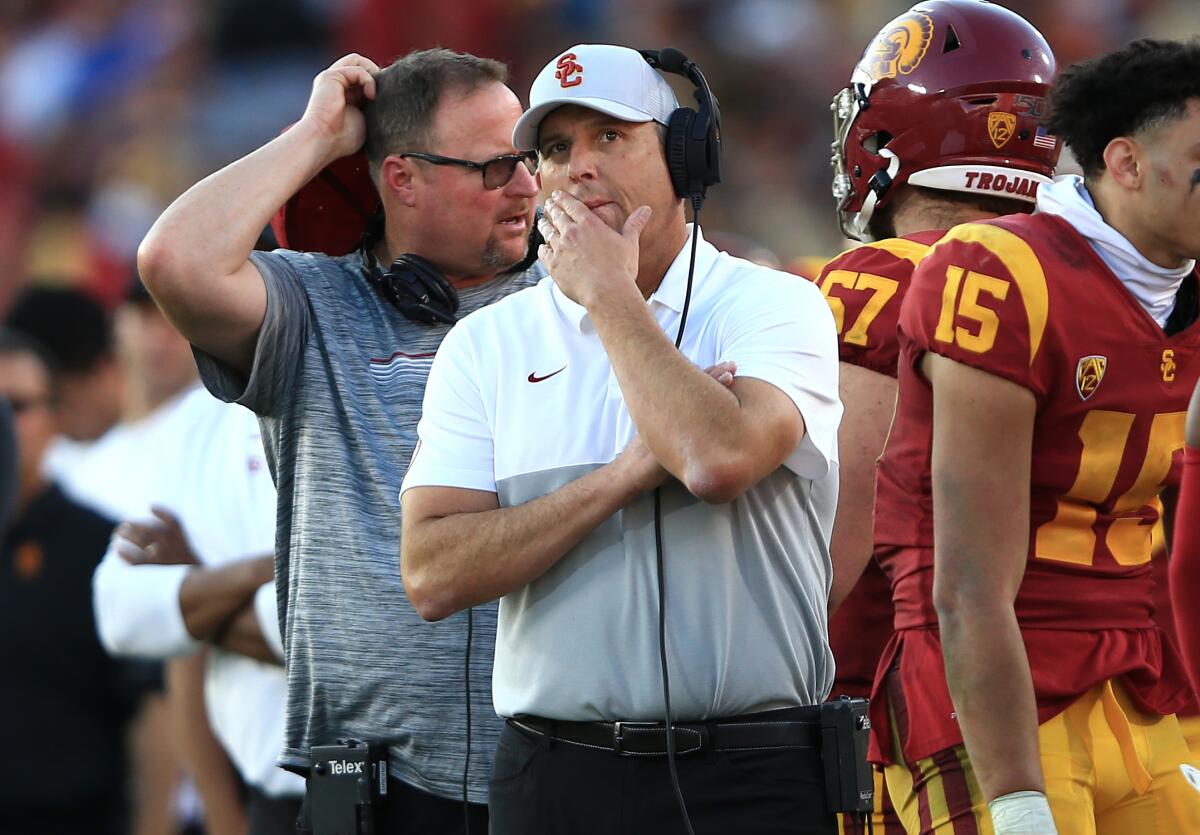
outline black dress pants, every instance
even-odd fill
[[[389,776],[387,796],[375,813],[375,835],[466,835],[469,822],[469,835],[486,835],[489,825],[487,805],[470,803],[465,805],[459,800],[450,800],[423,791]],[[300,835],[311,832],[308,802],[306,798],[295,828]]]
[[[302,798],[297,796],[273,797],[250,785],[245,786],[246,799],[245,803],[248,826],[248,835],[296,835],[296,821],[301,808]]]
[[[664,756],[629,757],[544,738],[509,722],[499,736],[489,796],[492,835],[528,835],[532,833],[561,833],[565,835],[673,835],[686,833]],[[743,835],[783,833],[837,835],[836,817],[825,810],[824,773],[818,749],[802,748],[749,751],[703,751],[675,757],[680,784],[696,835],[736,833]]]

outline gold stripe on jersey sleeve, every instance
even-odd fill
[[[931,246],[903,238],[891,238],[878,241],[860,244],[843,251],[826,263],[826,267],[849,253],[864,249],[881,249],[899,259],[908,261],[915,266],[930,250]]]
[[[864,246],[870,248],[881,249],[902,260],[907,260],[915,266],[930,250],[928,245],[902,238],[893,238],[864,244]]]
[[[1002,263],[1019,288],[1026,311],[1029,324],[1030,364],[1032,366],[1044,334],[1048,316],[1048,289],[1045,274],[1037,256],[1026,241],[1005,229],[987,224],[970,223],[955,227],[934,245],[931,252],[951,242],[977,243],[983,246]]]

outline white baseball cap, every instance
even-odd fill
[[[540,122],[558,106],[572,104],[596,110],[625,121],[636,122],[655,121],[666,125],[672,112],[679,106],[673,90],[663,77],[651,67],[640,53],[627,47],[599,44],[580,44],[560,53],[545,66],[533,82],[530,92],[530,107],[519,119],[514,129],[513,145],[522,150],[536,147]]]

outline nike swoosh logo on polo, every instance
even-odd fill
[[[527,379],[529,383],[536,383],[541,382],[554,376],[564,370],[567,366],[565,364],[562,368],[543,376],[538,377],[534,371],[530,373]]]

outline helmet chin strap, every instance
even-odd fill
[[[852,216],[850,226],[860,241],[868,242],[872,240],[868,227],[878,201],[891,185],[900,169],[901,162],[898,156],[886,148],[879,150],[878,155],[889,160],[886,170],[882,168],[871,177],[868,186],[868,192],[864,200],[862,208]]]

